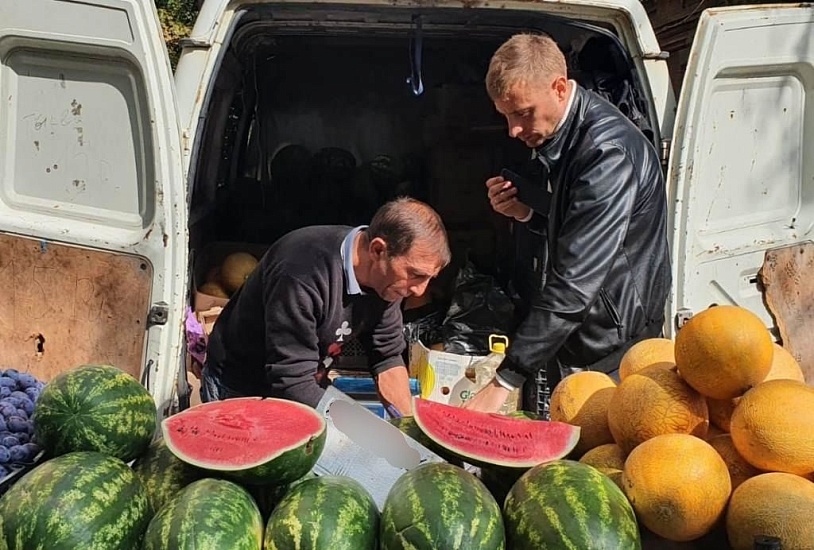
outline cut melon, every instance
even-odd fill
[[[581,428],[562,422],[520,419],[498,414],[477,412],[415,397],[413,410],[416,422],[424,433],[438,444],[475,465],[489,464],[519,468],[529,468],[541,463],[562,458],[572,451],[579,440]]]
[[[322,452],[326,437],[326,424],[324,418],[312,408],[294,401],[271,398],[247,397],[210,402],[197,405],[165,419],[162,423],[162,430],[167,447],[173,454],[186,463],[239,481],[258,484],[283,485],[301,478],[311,470]]]

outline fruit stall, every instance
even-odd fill
[[[10,368],[0,374],[0,473],[0,550],[314,549],[383,550],[410,549],[726,549],[777,548],[803,550],[814,548],[814,388],[805,384],[798,361],[777,343],[749,311],[733,306],[715,306],[692,317],[673,339],[656,338],[639,342],[622,358],[619,382],[599,372],[582,372],[569,376],[554,389],[548,421],[532,413],[484,414],[415,396],[413,416],[386,420],[364,411],[387,438],[394,434],[427,453],[417,466],[403,468],[381,502],[374,498],[370,486],[351,475],[321,474],[315,467],[328,451],[334,426],[318,409],[279,399],[244,398],[193,406],[159,421],[151,395],[134,377],[112,366],[84,365],[65,371],[46,383]]]

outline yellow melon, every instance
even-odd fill
[[[655,363],[668,363],[675,364],[674,343],[671,339],[663,338],[649,338],[641,341],[633,345],[623,356],[620,362],[619,371],[619,377],[622,381],[629,375]]]
[[[596,447],[586,452],[578,461],[593,466],[606,475],[617,484],[621,489],[621,478],[626,456],[623,450],[616,443],[608,443]]]
[[[785,379],[796,380],[800,382],[805,382],[804,374],[799,364],[791,353],[777,343],[773,343],[773,349],[774,351],[772,365],[764,380]]]
[[[764,472],[762,472],[747,462],[738,452],[733,443],[730,434],[723,434],[707,439],[707,441],[721,456],[726,464],[729,471],[732,487],[733,491],[742,483],[746,480]]]
[[[608,424],[608,407],[617,385],[607,374],[601,372],[583,371],[567,376],[557,385],[551,395],[550,404],[550,420],[570,423],[581,428],[580,440],[575,448],[575,453],[579,455],[599,445],[614,442]]]
[[[636,447],[626,459],[622,479],[623,489],[642,524],[659,536],[672,541],[682,542],[696,539],[710,532],[723,515],[731,492],[731,482],[726,463],[711,445],[699,438],[685,434],[665,434],[653,438]]]
[[[608,410],[608,423],[614,439],[624,451],[628,453],[641,443],[658,435],[673,433],[691,434],[701,438],[705,437],[708,429],[708,412],[705,398],[683,381],[674,368],[667,369],[654,364],[628,376],[616,389]]]
[[[814,510],[814,484],[801,477],[785,473],[772,472],[755,476],[745,481],[733,492],[726,516],[726,525],[729,542],[734,550],[752,550],[756,534],[780,538],[784,549],[807,549],[814,548],[814,522],[811,515]]]
[[[729,399],[739,396],[762,381],[770,370],[774,351],[770,334],[761,319],[749,310],[736,306],[714,306],[692,317],[679,331],[675,340],[676,363],[683,378],[694,388],[703,395],[717,399]]]
[[[730,424],[732,413],[740,398],[719,400],[710,398],[706,398],[707,401],[710,423],[713,424],[723,431],[728,433],[730,429]]]
[[[209,281],[198,287],[198,291],[204,294],[211,296],[222,298],[227,298],[229,297],[225,290],[218,283],[213,281]]]
[[[752,465],[762,470],[786,472],[803,476],[814,472],[814,389],[798,381],[781,379],[763,382],[742,397],[732,415],[730,430],[734,444],[740,454]]]
[[[220,269],[220,280],[223,287],[230,295],[240,288],[258,264],[257,260],[253,255],[246,252],[235,252],[228,255],[221,264]]]

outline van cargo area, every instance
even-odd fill
[[[379,205],[396,196],[409,195],[429,203],[442,215],[450,236],[454,259],[429,292],[435,308],[446,308],[457,269],[469,262],[477,271],[494,276],[501,286],[522,292],[526,283],[513,276],[518,248],[533,252],[541,245],[528,235],[513,234],[509,222],[489,209],[484,182],[505,167],[532,177],[536,164],[525,144],[508,137],[506,125],[486,93],[484,79],[491,55],[508,36],[521,31],[543,31],[553,36],[565,51],[571,77],[614,102],[655,141],[654,124],[629,55],[609,29],[534,12],[483,10],[404,9],[363,7],[339,10],[316,5],[263,6],[246,8],[236,20],[205,104],[191,167],[190,249],[192,261],[205,256],[207,247],[219,242],[267,245],[290,230],[310,224],[366,224]],[[539,271],[543,268],[535,253],[518,255]],[[206,270],[198,269],[194,283],[202,285]]]

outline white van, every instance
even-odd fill
[[[668,336],[680,320],[715,303],[734,303],[754,310],[777,336],[778,332],[756,283],[766,250],[809,242],[814,219],[814,8],[810,3],[707,10],[701,18],[677,109],[666,60],[642,5],[636,0],[548,0],[320,1],[206,0],[173,77],[152,0],[3,0],[0,4],[0,268],[0,363],[46,377],[83,362],[109,362],[141,378],[165,415],[179,406],[179,387],[185,388],[183,322],[191,296],[195,260],[214,242],[267,244],[282,232],[307,223],[360,221],[385,196],[407,191],[432,203],[443,215],[453,238],[484,259],[500,257],[504,236],[486,204],[483,181],[506,166],[523,162],[529,151],[509,138],[484,91],[483,78],[491,52],[508,36],[523,29],[549,32],[563,47],[576,80],[612,97],[663,152],[668,177],[674,286],[667,305]]]

